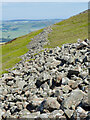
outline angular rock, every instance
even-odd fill
[[[6,83],[8,86],[12,86],[14,82],[13,81],[9,81]]]
[[[15,113],[16,111],[17,113],[17,106],[14,106],[10,108],[11,114]]]
[[[63,92],[66,93],[67,93],[72,90],[68,85],[64,85],[66,86],[62,85],[61,87]]]
[[[44,119],[42,118],[46,119],[47,118],[48,119],[50,113],[46,114],[48,113],[44,113],[39,115],[38,114],[37,119]]]
[[[62,96],[63,95],[63,91],[61,89],[61,87],[58,89],[55,88],[55,92],[53,92],[54,96],[55,97]]]
[[[23,88],[27,83],[24,81],[18,81],[17,86],[18,84],[18,88],[23,89]]]
[[[35,84],[38,88],[47,81],[50,80],[51,77],[49,73],[45,71],[46,72],[43,72],[40,76],[39,78],[38,76],[36,83]]]
[[[89,91],[88,94],[84,96],[83,100],[82,98],[82,103],[81,104],[82,108],[84,108],[87,112],[87,110],[90,111],[90,98],[89,100],[90,96]]]
[[[67,77],[63,77],[62,80],[62,85],[67,85],[69,80]]]
[[[75,107],[80,104],[83,98],[86,94],[80,90],[78,89],[76,89],[74,90],[70,93],[70,96],[66,98],[63,102],[63,107],[69,109],[67,108],[71,108],[73,104]]]
[[[45,83],[41,85],[41,87],[43,90],[44,91],[49,91],[49,86],[45,81]]]
[[[78,76],[79,72],[78,70],[69,70],[68,73],[67,77],[70,78],[71,78],[72,75],[74,75]]]
[[[73,87],[71,86],[74,86],[75,82],[74,80],[70,80],[69,79],[68,84],[72,89]]]
[[[27,119],[25,118],[29,119],[33,119],[38,118],[38,117],[40,114],[40,112],[36,112],[34,113],[30,113],[22,116],[23,119]]]
[[[23,105],[22,102],[16,102],[17,109],[21,111],[23,109]]]
[[[44,99],[45,98],[33,98],[31,101],[32,105],[35,106],[39,106],[42,102]]]
[[[76,89],[74,88],[78,88],[78,86],[82,83],[84,82],[81,80],[76,80],[76,82],[75,80],[71,86],[71,88]]]
[[[21,74],[22,73],[18,70],[15,70],[11,72],[16,76],[20,76]]]
[[[74,113],[73,117],[76,118],[78,118],[88,120],[88,112],[81,108],[82,107],[77,107],[77,109]]]
[[[69,120],[71,118],[74,112],[74,110],[67,109],[63,112],[65,112],[66,116],[68,116]]]
[[[77,112],[81,114],[83,114],[84,117],[86,113],[87,115],[87,113],[83,108],[79,107],[77,107]]]
[[[61,110],[54,110],[54,111],[50,113],[49,118],[55,119],[56,118],[61,118],[62,115],[63,117],[64,112]]]
[[[48,97],[47,99],[42,102],[38,109],[38,110],[43,111],[45,109],[51,111],[56,110],[60,108],[60,105],[56,99],[51,97]]]
[[[2,120],[2,116],[5,114],[4,110],[3,112],[1,108],[0,110],[0,119]]]
[[[89,45],[84,41],[80,43],[81,44],[77,46],[77,49],[83,49],[81,48],[85,47]]]
[[[23,109],[19,112],[19,114],[21,117],[22,119],[22,116],[27,115],[29,115],[31,113],[26,109],[25,108]]]
[[[2,116],[3,119],[6,119],[11,117],[11,116],[10,112],[5,112]]]

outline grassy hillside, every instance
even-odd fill
[[[76,40],[80,38],[82,40],[86,38],[88,38],[88,12],[86,12],[88,11],[84,12],[75,16],[71,17],[68,19],[58,23],[54,25],[52,29],[54,30],[49,34],[48,38],[50,42],[50,45],[46,45],[45,47],[50,47],[48,48],[52,47],[61,46],[63,44],[68,43],[72,43],[78,41]]]
[[[48,48],[52,47],[61,46],[63,44],[67,43],[71,43],[76,42],[79,37],[82,40],[86,38],[88,38],[88,12],[84,12],[86,13],[82,13],[72,17],[68,19],[58,23],[52,26],[54,27],[52,27],[53,31],[49,34],[48,38],[50,42],[51,43],[45,46],[45,47],[49,47]],[[20,56],[26,53],[28,50],[26,46],[30,41],[30,39],[34,37],[36,35],[43,31],[42,28],[41,30],[30,33],[24,36],[18,38],[12,42],[8,44],[2,46],[2,59],[0,57],[0,60],[2,60],[2,67],[2,71],[0,71],[0,74],[6,72],[6,69],[10,68],[20,61],[19,55]]]
[[[32,38],[36,35],[43,31],[43,29],[36,31],[28,34],[24,36],[16,38],[17,39],[8,44],[3,45],[1,49],[1,45],[0,48],[1,50],[2,48],[2,56],[0,56],[0,60],[2,60],[2,71],[0,71],[0,74],[6,72],[6,69],[10,68],[20,61],[21,59],[18,57],[26,53],[28,50],[26,46],[27,44],[28,46],[28,42],[29,43],[31,38]]]

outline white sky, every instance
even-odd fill
[[[0,0],[2,2],[89,2],[89,0]]]
[[[89,2],[89,0],[0,0],[0,18],[2,18],[2,2]]]

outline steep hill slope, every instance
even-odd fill
[[[34,32],[32,32],[24,36],[19,37],[7,44],[3,45],[1,49],[2,49],[2,56],[0,57],[0,61],[2,58],[2,70],[0,70],[0,74],[6,72],[6,69],[10,68],[20,61],[21,59],[18,57],[24,54],[29,50],[26,45],[28,45],[31,40],[31,38],[32,38],[44,30],[42,29]]]
[[[72,43],[78,41],[76,40],[80,38],[82,40],[86,38],[88,38],[88,11],[85,11],[77,15],[73,16],[66,20],[60,22],[54,25],[53,25],[52,29],[53,27],[53,31],[49,34],[48,38],[50,42],[51,43],[46,46],[44,47],[52,47],[61,46],[63,44],[68,43]]]
[[[88,38],[88,12],[86,11],[82,13],[72,17],[68,19],[53,25],[52,27],[53,31],[48,35],[49,44],[45,45],[45,48],[56,47],[56,46],[60,46],[65,43],[71,43],[75,42],[80,38],[82,40],[86,38]],[[3,45],[2,48],[2,69],[0,73],[0,74],[6,72],[6,69],[10,68],[15,65],[15,64],[21,60],[19,57],[20,56],[26,53],[29,49],[28,50],[26,46],[29,44],[29,43],[33,37],[37,35],[43,31],[43,29],[41,29],[41,30],[33,32],[24,36],[17,38],[15,40],[8,44]]]

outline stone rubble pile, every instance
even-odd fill
[[[52,30],[51,26],[49,26],[49,27],[44,28],[44,30],[33,38],[30,39],[32,40],[27,46],[27,48],[30,50],[25,54],[20,57],[24,60],[22,61],[24,61],[28,59],[31,59],[33,56],[34,55],[39,52],[45,49],[42,47],[48,43],[49,44],[48,38],[48,34],[53,31]]]
[[[34,47],[34,44],[29,48],[30,50],[26,55],[21,57],[24,59],[20,62],[8,73],[3,74],[1,79],[0,82],[0,119],[13,118],[32,118],[36,120],[40,120],[44,118],[52,119],[50,118],[59,119],[63,119],[67,120],[70,119],[74,120],[77,118],[88,120],[90,119],[90,99],[88,99],[90,95],[89,96],[90,76],[90,41],[87,39],[82,42],[79,42],[71,44],[64,44],[61,48],[59,47],[54,48],[50,49],[45,49],[41,52],[35,55],[34,56],[34,52],[32,52],[32,58],[31,60],[31,56],[27,55],[32,51],[33,51],[31,47]],[[41,34],[46,34],[47,33],[42,33],[38,36],[36,36],[35,40],[39,39],[41,36],[41,40],[45,36]],[[41,41],[37,42],[35,46],[40,42]],[[35,50],[40,49],[35,47]],[[42,49],[42,44],[40,44],[40,45]],[[26,56],[28,60],[27,62],[26,60]],[[45,40],[43,39],[41,43]]]

